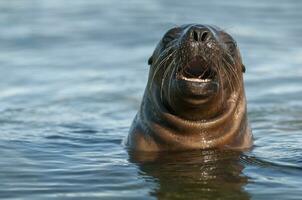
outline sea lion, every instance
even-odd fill
[[[198,24],[187,24],[170,29],[162,38],[148,61],[150,68],[148,81],[140,108],[134,119],[125,143],[130,149],[141,151],[176,151],[194,149],[222,148],[227,149],[249,149],[253,144],[252,134],[247,117],[246,100],[243,79],[243,74],[245,70],[239,50],[235,41],[230,35],[218,27]]]

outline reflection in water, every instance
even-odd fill
[[[240,160],[241,153],[233,151],[211,150],[205,151],[183,152],[146,153],[138,152],[129,152],[130,156],[130,161],[138,165],[140,171],[139,175],[147,181],[151,180],[157,183],[157,187],[153,189],[150,195],[157,197],[159,199],[231,199],[251,199],[248,193],[244,191],[244,187],[247,183],[248,179],[242,172],[244,166]]]

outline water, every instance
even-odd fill
[[[302,41],[302,2],[297,0],[284,1],[280,0],[214,1],[151,0],[111,1],[83,0],[71,1],[51,0],[32,0],[22,1],[13,0],[0,2],[0,142],[0,198],[5,199],[192,199],[301,199],[302,193]],[[247,69],[245,76],[249,115],[255,138],[255,147],[249,152],[242,153],[227,151],[199,151],[179,153],[147,154],[128,153],[120,143],[126,135],[140,102],[147,79],[148,68],[147,61],[158,40],[166,30],[175,25],[194,22],[219,25],[236,37]]]

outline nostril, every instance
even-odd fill
[[[206,41],[208,34],[208,32],[206,31],[204,32],[203,32],[201,36],[201,40],[202,42]]]
[[[203,30],[205,31],[201,30],[193,30],[192,33],[193,40],[197,42],[205,42],[207,40],[209,33],[210,32]]]
[[[196,42],[197,41],[199,40],[198,33],[195,31],[193,31],[193,38]]]

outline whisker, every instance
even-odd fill
[[[169,102],[171,102],[171,84],[173,76],[175,72],[176,67],[174,67],[170,75],[170,76],[168,84],[168,94]],[[174,62],[175,64],[175,59],[173,60]]]
[[[237,80],[235,80],[237,84],[240,82],[240,79],[238,75],[238,71],[236,71],[236,69],[228,63],[227,62],[225,63],[228,68],[229,68],[232,72],[233,77]]]
[[[163,86],[168,73],[169,72],[171,67],[173,66],[174,62],[175,59],[171,61],[171,62],[165,70],[164,73],[163,77],[161,81],[160,96],[162,102],[163,89]],[[175,49],[175,51],[171,53],[171,56],[172,54],[173,56],[176,51]]]
[[[164,62],[165,62],[174,54],[176,50],[174,50],[174,51],[167,55],[165,56],[167,57],[163,57],[161,61],[159,62],[161,63],[156,63],[154,64],[155,68],[153,75],[151,79],[151,83],[149,89],[153,88],[152,87],[153,82],[155,77],[159,71],[161,67],[159,66],[162,66]]]
[[[165,70],[163,77],[161,81],[160,94],[160,98],[162,102],[163,100],[163,88],[165,81],[166,78],[168,73],[169,72],[171,67],[173,66],[174,62],[171,62]]]
[[[234,91],[240,82],[240,77],[239,79],[238,72],[236,70],[235,65],[231,65],[225,58],[224,55],[222,61],[224,65],[223,71],[224,70],[225,73],[227,78],[232,91]],[[234,78],[234,80],[232,81],[229,79]]]

